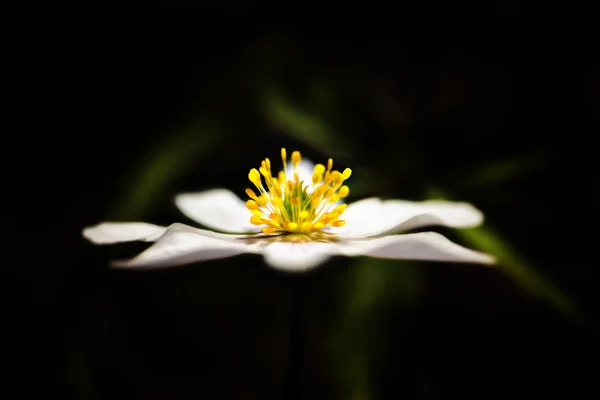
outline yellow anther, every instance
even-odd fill
[[[329,188],[325,185],[321,185],[315,189],[313,193],[313,197],[321,197],[328,189]],[[321,200],[319,199],[318,199],[319,201]]]
[[[334,208],[333,212],[339,213],[339,214],[343,213],[347,206],[347,204],[340,204]]]
[[[270,172],[271,168],[271,163],[269,158],[265,158],[265,162],[267,170],[269,170]]]
[[[293,197],[290,199],[290,203],[294,205],[299,205],[301,203],[301,199],[298,197]]]
[[[325,225],[326,224],[320,221],[317,221],[317,222],[313,224],[313,229],[318,230],[322,229],[322,227],[323,229]]]
[[[323,175],[325,172],[325,167],[321,164],[317,164],[314,168],[312,178],[313,184],[315,184],[319,183],[323,181]]]
[[[278,214],[272,213],[270,215],[269,213],[269,218],[273,220],[277,221],[281,218],[280,217]]]
[[[286,183],[286,175],[284,171],[281,171],[278,173],[279,183],[284,184]]]
[[[262,232],[265,233],[273,233],[275,230],[275,228],[271,227],[264,227],[266,228],[262,228]]]
[[[256,200],[257,197],[254,191],[248,188],[247,190],[246,188],[246,194],[251,198],[255,200]]]
[[[265,207],[267,202],[268,202],[268,197],[264,194],[260,195],[262,196],[257,197],[256,202],[259,206],[264,207]]]
[[[250,181],[258,187],[260,187],[261,183],[260,177],[260,173],[254,168],[250,170],[248,177]]]
[[[287,157],[286,149],[284,148],[282,148],[281,151],[281,156],[283,163],[284,167],[286,165]]]
[[[292,231],[292,232],[296,231],[298,227],[298,223],[294,222],[288,222],[286,228],[288,231]]]
[[[306,232],[311,230],[312,226],[312,224],[310,222],[306,221],[301,224],[301,231]]]
[[[340,227],[345,225],[345,221],[343,220],[338,220],[332,223],[332,225],[336,227]]]
[[[343,171],[342,176],[344,180],[346,180],[351,176],[352,172],[353,171],[349,168],[347,168]]]
[[[259,208],[257,202],[253,200],[248,200],[246,203],[246,207],[250,210],[258,210]]]
[[[312,178],[313,184],[316,184],[322,181],[323,181],[323,175],[325,172],[325,167],[321,164],[317,164],[314,168]]]
[[[280,224],[278,222],[274,221],[273,222],[272,220],[267,222],[268,225],[274,228],[279,229],[281,228]]]
[[[343,186],[339,189],[338,194],[339,198],[344,198],[348,196],[350,191],[348,186]]]
[[[323,175],[315,172],[312,176],[312,180],[313,184],[316,184],[322,181],[323,181]]]
[[[257,216],[253,215],[250,219],[250,222],[255,225],[260,225],[264,224],[263,219]]]
[[[327,167],[327,171],[331,171],[331,170],[333,166],[333,162],[332,158],[329,158],[328,160]]]
[[[330,213],[325,213],[319,220],[318,222],[323,222],[321,223],[328,224],[333,218],[337,217],[336,216]]]
[[[269,177],[270,179],[270,175],[266,167],[262,166],[259,169],[260,173],[266,178],[266,181]]]
[[[331,172],[330,177],[331,182],[334,183],[338,182],[342,176],[342,175],[339,171],[335,170]]]
[[[294,151],[291,156],[292,163],[294,166],[295,169],[300,162],[301,160],[301,155],[299,151]]]
[[[254,209],[250,212],[254,215],[262,218],[264,215],[264,213],[263,212],[259,210]]]
[[[309,215],[309,212],[305,210],[304,210],[299,213],[299,218],[302,220],[306,219]]]

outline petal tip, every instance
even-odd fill
[[[114,242],[112,241],[104,231],[105,223],[101,223],[96,225],[84,227],[81,232],[82,237],[94,244],[101,245],[110,244]]]
[[[130,260],[114,260],[109,262],[109,266],[112,268],[117,269],[122,269],[129,268],[129,264]]]
[[[449,205],[454,206],[454,210],[446,215],[448,225],[457,228],[472,228],[480,226],[484,223],[485,217],[482,211],[472,204],[467,202],[434,201],[431,203],[444,206]]]
[[[494,256],[485,253],[481,253],[482,259],[481,264],[486,266],[489,267],[497,267],[498,265],[498,259]]]

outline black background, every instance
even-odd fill
[[[261,399],[498,398],[560,394],[572,398],[597,394],[598,334],[595,311],[597,281],[594,224],[599,199],[597,190],[598,68],[590,14],[542,2],[513,2],[479,5],[420,3],[384,9],[372,4],[328,6],[281,3],[260,6],[101,2],[7,13],[4,38],[3,205],[5,226],[3,357],[7,398],[24,398],[35,393],[75,399]],[[441,187],[454,198],[470,201],[486,213],[486,224],[527,261],[527,268],[563,292],[577,310],[566,311],[515,278],[515,268],[488,269],[466,265],[336,259],[302,277],[268,269],[258,256],[247,256],[161,271],[113,271],[106,266],[109,259],[132,256],[145,247],[143,243],[98,248],[81,239],[81,228],[107,219],[190,223],[173,207],[174,193],[224,186],[242,195],[248,171],[266,157],[275,160],[281,146],[300,150],[312,160],[333,159],[354,169],[355,199],[370,196],[425,199],[431,187]],[[279,119],[277,98],[316,118],[307,124]],[[354,307],[357,286],[376,300]]]

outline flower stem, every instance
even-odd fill
[[[304,280],[302,276],[293,277],[292,287],[291,304],[290,310],[291,314],[289,344],[289,367],[287,391],[287,398],[291,400],[298,400],[302,398],[301,390],[304,344],[304,309],[303,305],[304,301]]]

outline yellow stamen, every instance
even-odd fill
[[[338,195],[340,198],[344,198],[348,196],[349,192],[349,187],[347,186],[343,186],[339,189],[338,194]]]
[[[339,195],[337,194],[333,194],[327,201],[328,204],[331,204],[337,202],[339,199]]]
[[[333,169],[333,159],[328,159],[326,166],[322,164],[315,165],[311,178],[301,182],[298,167],[302,159],[299,151],[293,151],[291,155],[291,162],[293,166],[293,179],[287,180],[287,149],[281,148],[281,157],[283,164],[283,170],[272,172],[270,159],[266,158],[260,162],[260,167],[251,169],[248,175],[249,180],[256,186],[258,192],[248,188],[246,193],[250,199],[246,202],[246,206],[251,212],[250,223],[257,225],[262,225],[262,233],[301,233],[309,235],[320,231],[327,226],[334,227],[340,227],[346,223],[338,218],[344,211],[347,205],[338,203],[349,195],[350,191],[348,186],[342,184],[351,176],[352,170],[347,168],[342,172]]]
[[[275,228],[276,229],[280,229],[281,227],[281,226],[278,222],[271,220],[266,223],[271,227]]]
[[[347,168],[343,171],[342,175],[344,180],[348,180],[352,173],[352,170],[349,168]]]
[[[284,180],[283,178],[282,180],[280,175],[280,180],[283,182],[285,182],[285,177],[287,173],[287,166],[286,168],[287,160],[287,153],[285,148],[282,148],[281,151],[281,156],[283,164],[283,169],[284,175],[283,173]]]
[[[256,200],[257,197],[254,191],[248,188],[247,190],[246,188],[246,194],[252,199]]]
[[[339,204],[334,210],[334,212],[336,212],[340,214],[344,212],[347,206],[347,204]]]
[[[260,172],[266,179],[270,178],[270,175],[266,167],[262,166],[259,169]]]
[[[260,195],[262,196],[257,197],[256,203],[262,207],[263,207],[267,204],[268,200],[268,196],[265,194]]]
[[[250,170],[248,177],[250,181],[258,187],[260,187],[261,186],[260,173],[254,168]]]
[[[291,159],[294,166],[295,169],[300,162],[301,160],[301,155],[299,151],[294,151],[292,154]]]

